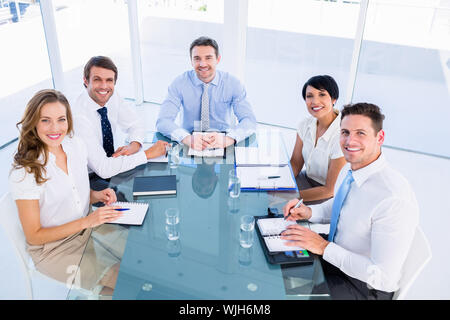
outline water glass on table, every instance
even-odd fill
[[[176,208],[167,208],[165,212],[166,222],[165,226],[166,234],[169,240],[175,240],[179,239],[180,235],[179,228],[179,210]]]
[[[169,166],[171,169],[175,169],[177,168],[179,163],[180,163],[180,154],[179,156],[180,150],[180,146],[177,144],[175,144],[175,145],[168,149],[168,156]]]
[[[235,170],[233,169],[229,171],[229,176],[228,187],[229,195],[231,198],[235,198],[239,197],[240,193],[240,189],[241,185],[240,179],[236,174]]]
[[[249,215],[245,215],[241,217],[240,222],[240,245],[244,248],[249,248],[253,245],[254,237],[254,230],[255,220],[254,216]]]

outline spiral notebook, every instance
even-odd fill
[[[260,232],[263,238],[270,253],[280,252],[301,250],[305,250],[304,248],[297,246],[288,246],[284,243],[290,241],[281,239],[280,235],[289,225],[293,225],[298,224],[294,221],[287,221],[282,218],[270,218],[266,219],[258,219],[257,222]]]
[[[149,203],[129,202],[116,202],[110,205],[113,206],[119,206],[123,208],[130,208],[130,210],[122,211],[123,215],[118,219],[114,221],[108,223],[115,224],[140,225],[142,224],[148,209]]]

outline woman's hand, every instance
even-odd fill
[[[117,201],[117,198],[114,190],[110,188],[109,188],[99,191],[95,191],[91,190],[91,203],[102,202],[106,205],[109,205]]]
[[[99,208],[91,213],[86,217],[85,218],[86,224],[86,228],[93,228],[97,226],[108,222],[112,222],[116,220],[122,216],[123,212],[114,210],[122,207],[119,206],[105,206]]]

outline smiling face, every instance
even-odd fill
[[[211,46],[193,46],[191,54],[191,62],[194,69],[196,73],[198,78],[204,83],[208,83],[214,79],[216,71],[216,67],[220,60],[221,56],[216,57],[215,49]]]
[[[47,146],[49,151],[54,150],[60,146],[62,142],[68,131],[68,127],[67,112],[66,107],[61,103],[57,101],[45,104],[41,109],[39,119],[37,124],[36,129],[38,136],[43,143]]]
[[[368,116],[353,114],[344,117],[341,122],[341,126],[340,145],[345,157],[346,161],[350,163],[352,170],[357,170],[368,165],[377,159],[381,153],[381,146],[384,141],[384,131],[382,130],[376,132],[372,125],[372,121]]]
[[[307,86],[306,90],[305,99],[308,111],[312,116],[318,119],[329,114],[329,113],[333,111],[333,105],[336,101],[336,99],[332,99],[330,95],[327,90],[323,89],[317,89],[311,86]]]
[[[101,67],[93,66],[90,71],[89,79],[84,78],[84,83],[87,88],[89,96],[98,104],[103,107],[108,101],[112,95],[114,91],[115,83],[115,71]]]

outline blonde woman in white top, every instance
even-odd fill
[[[65,96],[55,90],[41,90],[35,94],[28,104],[22,120],[18,123],[21,127],[18,147],[9,179],[11,193],[16,203],[20,219],[28,246],[27,247],[37,270],[66,284],[71,275],[68,269],[74,266],[78,266],[93,227],[118,219],[121,215],[117,207],[107,206],[116,201],[115,192],[111,189],[96,191],[90,190],[87,168],[87,152],[83,141],[72,136],[73,123],[70,107]],[[88,215],[90,203],[103,202],[107,205]],[[100,269],[96,265],[93,270]]]
[[[346,162],[339,144],[340,124],[340,118],[339,111],[333,108],[339,96],[339,90],[336,82],[331,76],[325,75],[311,77],[304,85],[302,91],[302,95],[305,101],[307,109],[311,116],[305,119],[300,123],[298,128],[295,146],[290,160],[293,171],[297,181],[301,198],[308,204],[313,204],[322,202],[327,199],[333,197],[334,188],[339,172]]]

